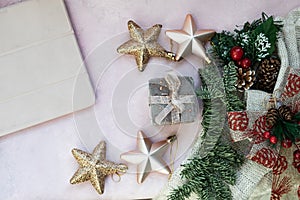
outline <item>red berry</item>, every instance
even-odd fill
[[[242,61],[240,60],[235,63],[239,66],[241,66],[242,65]]]
[[[244,49],[243,51],[242,47],[238,46],[234,46],[230,51],[230,55],[232,60],[237,61],[241,60],[244,54]]]
[[[292,141],[290,139],[286,139],[281,142],[281,146],[285,148],[290,148],[292,145]]]
[[[251,65],[251,60],[249,58],[245,58],[241,60],[241,67],[245,69],[249,68]]]
[[[269,139],[271,137],[271,133],[268,131],[267,131],[263,133],[263,137],[267,139]]]
[[[276,136],[272,136],[269,138],[270,142],[270,143],[275,144],[276,144],[278,140]]]
[[[295,151],[294,150],[293,156],[294,154],[294,160],[300,160],[300,150],[299,149]]]
[[[300,172],[300,164],[297,168],[298,172],[299,174]]]

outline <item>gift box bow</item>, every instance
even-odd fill
[[[185,109],[185,105],[183,104],[190,103],[195,103],[195,95],[181,95],[180,96],[179,91],[181,84],[181,82],[178,76],[174,73],[168,73],[165,78],[166,83],[169,90],[170,91],[169,96],[150,96],[149,99],[150,104],[165,104],[167,105],[154,119],[157,124],[161,124],[161,122],[171,113],[172,124],[173,123],[179,123],[180,121],[180,115]]]

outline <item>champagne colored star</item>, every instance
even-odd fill
[[[133,164],[137,164],[137,182],[142,183],[151,171],[155,171],[164,174],[169,174],[171,171],[167,164],[162,158],[168,148],[169,144],[173,143],[177,139],[175,135],[170,137],[166,140],[155,143],[151,143],[150,138],[146,138],[143,132],[139,131],[137,135],[137,150],[128,152],[121,155],[121,159]]]
[[[135,56],[136,61],[139,71],[144,71],[146,65],[151,57],[164,57],[169,59],[174,60],[174,54],[170,52],[167,52],[157,41],[158,38],[161,30],[162,25],[158,24],[155,25],[145,31],[138,26],[134,21],[130,20],[129,22],[128,20],[128,28],[130,35],[131,39],[123,44],[117,49],[118,53],[127,54],[129,54]]]
[[[104,191],[105,178],[107,175],[120,174],[126,173],[127,169],[127,166],[123,164],[118,164],[106,160],[106,143],[102,140],[95,148],[92,154],[88,153],[78,149],[73,149],[72,152],[73,155],[77,161],[80,167],[73,176],[70,181],[71,184],[76,184],[81,183],[86,181],[90,181],[92,185],[96,190],[101,195]]]
[[[178,48],[176,54],[175,60],[177,61],[181,58],[179,57],[184,57],[192,53],[193,54],[206,60],[207,64],[211,62],[207,55],[206,56],[206,51],[204,45],[204,44],[214,36],[215,32],[214,30],[197,30],[195,23],[192,17],[189,13],[186,17],[182,30],[170,30],[166,31],[166,35],[172,40],[178,43]]]

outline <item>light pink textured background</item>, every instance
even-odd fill
[[[186,14],[191,12],[199,29],[208,28],[219,31],[225,29],[230,30],[234,29],[236,24],[242,24],[248,20],[252,20],[259,17],[264,10],[267,14],[284,16],[292,9],[300,5],[299,0],[274,0],[270,1],[252,0],[239,1],[235,0],[212,0],[208,1],[200,0],[181,1],[177,0],[100,0],[65,0],[69,11],[80,46],[85,57],[89,54],[100,44],[113,36],[127,31],[126,23],[129,19],[133,19],[144,28],[160,22],[164,28],[173,29],[181,28]],[[69,179],[77,168],[77,164],[71,155],[70,150],[75,147],[85,149],[84,145],[79,138],[72,114],[58,119],[0,138],[0,199],[16,200],[21,199],[67,199],[80,200],[99,199],[99,197],[88,183],[77,185],[69,185]],[[134,192],[126,196],[122,196],[134,187],[138,193],[143,193],[146,197],[157,193],[166,182],[166,178],[155,174],[148,178],[147,187],[124,184],[130,182],[132,177],[124,177],[120,183],[115,183],[108,181],[104,195],[100,199],[132,199]],[[0,0],[0,8],[20,1],[17,0]],[[92,65],[88,65],[88,70],[91,75],[97,73]],[[84,111],[76,115],[83,115],[89,111]],[[96,79],[92,78],[92,83],[96,85]],[[108,153],[108,157],[112,156],[116,162],[116,157]],[[88,122],[85,128],[89,129]]]

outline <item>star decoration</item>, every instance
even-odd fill
[[[122,164],[118,164],[106,160],[106,143],[102,140],[95,148],[92,154],[83,151],[78,149],[73,149],[72,152],[73,155],[77,161],[80,167],[73,176],[70,181],[71,184],[75,184],[84,182],[89,180],[98,193],[101,194],[105,191],[104,190],[105,178],[107,175],[120,174],[126,173],[127,169],[128,169],[126,165]]]
[[[192,53],[199,57],[201,57],[206,60],[207,64],[211,62],[206,53],[205,49],[204,44],[214,36],[215,32],[214,30],[196,30],[196,26],[194,21],[192,17],[189,13],[186,17],[182,30],[170,30],[166,31],[166,35],[172,40],[178,43],[178,48],[176,54],[175,60],[179,60],[182,56],[186,56]]]
[[[144,133],[140,130],[137,135],[137,150],[128,152],[121,155],[121,159],[122,159],[130,163],[138,165],[137,166],[137,181],[138,183],[142,183],[151,171],[156,171],[163,174],[169,174],[171,171],[167,164],[166,163],[162,158],[162,157],[167,150],[170,143],[171,144],[172,143],[177,139],[175,135],[170,137],[166,140],[155,143],[151,143],[150,139],[145,137]]]
[[[161,30],[162,25],[158,24],[155,25],[145,31],[138,26],[134,21],[130,20],[129,22],[128,20],[128,27],[131,39],[123,44],[117,49],[118,53],[127,54],[129,54],[135,56],[136,61],[139,71],[144,71],[146,65],[151,57],[163,57],[171,59],[175,60],[174,59],[174,54],[170,52],[167,52],[157,41],[158,38]]]

